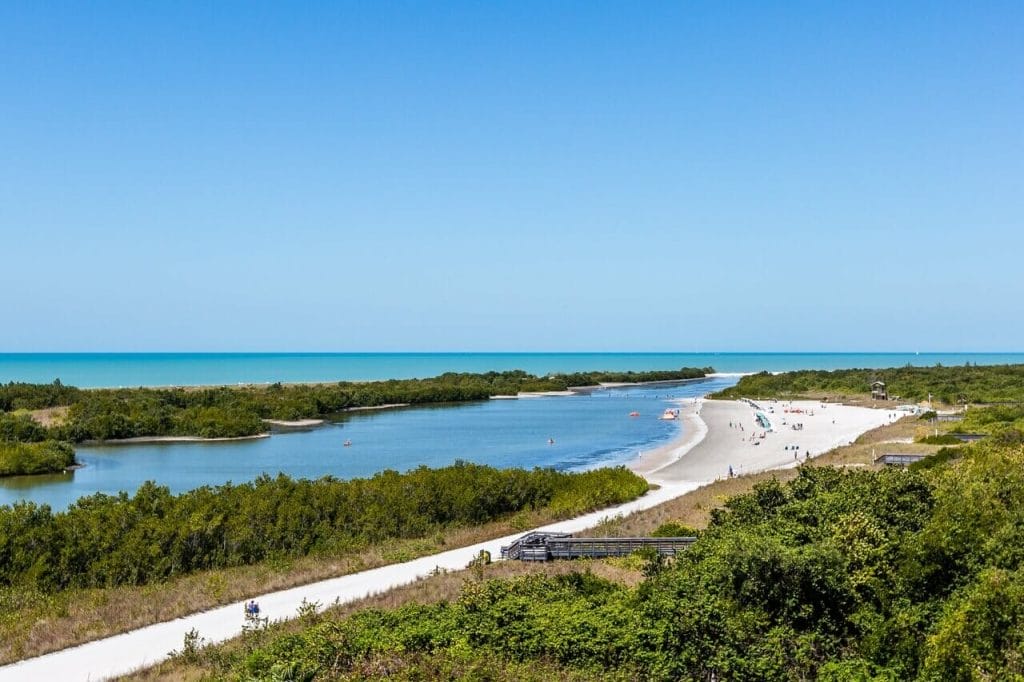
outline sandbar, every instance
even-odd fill
[[[300,428],[318,426],[324,423],[324,419],[308,419],[290,420],[268,419],[262,419],[262,423],[285,428]]]
[[[232,437],[212,437],[186,436],[146,436],[118,439],[84,441],[82,445],[90,446],[109,445],[126,445],[152,443],[173,443],[177,442],[202,443],[240,441],[260,439],[269,437],[270,433],[260,433],[246,436]]]

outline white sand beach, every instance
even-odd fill
[[[271,419],[262,419],[262,423],[283,428],[306,428],[323,425],[326,420],[320,419],[310,419],[287,420]]]
[[[764,401],[758,404],[771,425],[771,430],[758,425],[756,419],[757,409],[745,401],[699,400],[686,402],[680,406],[683,432],[678,439],[660,448],[644,453],[630,464],[631,469],[658,484],[689,482],[701,484],[728,476],[730,468],[737,475],[790,467],[853,441],[864,432],[891,423],[904,415],[884,410],[808,401]],[[803,425],[798,431],[794,425]]]
[[[173,436],[145,436],[97,441],[85,441],[83,445],[100,445],[104,446],[144,444],[149,443],[209,443],[254,440],[269,438],[271,434],[265,432],[251,435],[232,437]]]

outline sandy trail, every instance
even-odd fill
[[[575,533],[598,524],[603,519],[651,508],[727,475],[730,466],[737,475],[796,465],[808,452],[812,457],[855,440],[861,433],[893,421],[891,413],[875,409],[822,404],[815,401],[760,404],[775,429],[752,442],[749,437],[766,431],[755,424],[755,409],[745,402],[692,399],[680,402],[681,436],[664,447],[644,453],[629,466],[661,487],[636,500],[573,519],[544,526],[535,530]],[[244,624],[242,604],[232,604],[16,663],[0,668],[0,680],[99,680],[160,662],[173,650],[181,648],[186,633],[194,629],[206,642],[219,642],[239,635]],[[462,570],[483,549],[497,558],[501,548],[522,534],[517,534],[405,562],[255,597],[264,615],[274,620],[294,618],[303,601],[327,605],[352,601],[418,580],[437,570]],[[793,431],[792,424],[803,423],[803,430]],[[803,413],[786,412],[794,407]]]

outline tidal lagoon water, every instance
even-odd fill
[[[685,367],[713,367],[719,372],[789,371],[799,369],[878,368],[911,365],[1000,364],[1024,362],[1022,353],[902,353],[56,353],[0,354],[0,383],[15,381],[47,383],[59,378],[63,383],[83,387],[123,387],[286,382],[355,381],[431,377],[447,372],[481,372],[520,369],[540,375],[552,372],[648,370],[664,370]]]
[[[312,478],[329,475],[341,478],[365,477],[385,469],[403,471],[422,465],[438,468],[460,459],[501,467],[580,469],[621,463],[678,435],[679,423],[658,419],[675,399],[700,396],[736,383],[733,376],[674,385],[650,385],[598,390],[571,396],[494,400],[447,406],[407,408],[349,413],[336,422],[305,431],[276,433],[267,439],[228,442],[143,444],[77,448],[78,457],[86,466],[62,475],[0,478],[0,505],[25,499],[63,509],[85,494],[133,492],[144,482],[151,479],[177,493],[205,485],[249,481],[262,474]],[[629,417],[630,411],[639,411],[640,417]]]

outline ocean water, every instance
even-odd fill
[[[719,372],[745,372],[915,365],[996,364],[1024,362],[1024,353],[345,353],[112,353],[0,354],[0,382],[17,381],[47,383],[58,378],[66,384],[87,387],[155,386],[352,380],[356,381],[437,376],[445,372],[479,372],[521,369],[534,374],[598,370],[649,370],[712,366]]]
[[[681,423],[657,419],[673,400],[698,396],[735,384],[736,377],[723,377],[676,385],[654,385],[597,390],[579,395],[483,401],[444,406],[407,408],[349,413],[342,420],[306,431],[278,433],[266,439],[232,442],[141,444],[78,448],[77,454],[86,467],[61,475],[0,478],[0,505],[28,499],[61,510],[80,497],[94,493],[134,492],[144,481],[153,480],[178,492],[206,485],[248,481],[261,474],[314,478],[330,475],[342,478],[370,476],[386,468],[402,471],[422,465],[438,468],[460,459],[501,467],[548,467],[575,470],[622,463],[677,436]],[[628,416],[635,409],[640,417]]]

